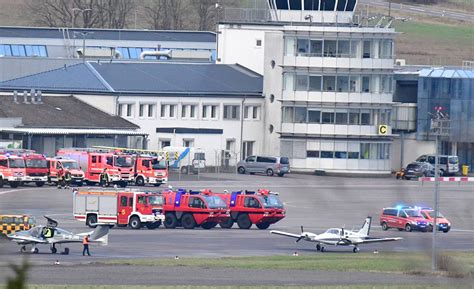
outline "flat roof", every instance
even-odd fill
[[[143,30],[121,29],[107,29],[59,28],[25,27],[20,27],[0,26],[0,37],[9,38],[39,38],[64,39],[64,35],[68,33],[71,40],[74,36],[74,32],[94,32],[87,35],[87,39],[106,40],[118,40],[141,41],[180,42],[203,42],[216,43],[216,36],[215,32],[205,31],[165,30]]]

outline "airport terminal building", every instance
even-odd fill
[[[317,171],[352,173],[389,173],[391,168],[390,158],[392,139],[391,133],[392,79],[394,65],[393,44],[396,34],[390,23],[369,26],[366,19],[355,19],[354,12],[358,2],[354,0],[324,1],[279,1],[269,0],[268,5],[268,20],[248,19],[244,22],[224,22],[219,25],[218,42],[218,63],[238,63],[262,74],[264,78],[265,112],[265,154],[290,156],[292,167],[296,170],[312,172]]]

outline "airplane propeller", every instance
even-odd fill
[[[302,239],[305,237],[304,234],[304,229],[302,225],[301,227],[301,234],[299,238],[294,242],[298,243]]]

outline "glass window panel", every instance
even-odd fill
[[[308,123],[320,123],[321,119],[321,112],[318,110],[308,110]]]
[[[359,118],[360,114],[359,110],[349,110],[349,124],[354,125],[359,125]]]
[[[370,144],[365,143],[361,143],[360,146],[360,159],[369,159],[370,155]]]
[[[306,123],[306,121],[307,109],[303,107],[296,107],[295,110],[295,123]]]
[[[253,119],[258,119],[258,108],[257,106],[253,106],[253,113],[252,115]]]
[[[321,158],[333,158],[334,156],[334,152],[332,151],[321,151],[320,154]]]
[[[348,0],[347,2],[346,11],[354,11],[356,3],[357,0]]]
[[[284,76],[284,90],[287,91],[294,91],[295,89],[294,81],[295,79],[295,74],[293,73],[284,73],[283,78]]]
[[[363,43],[363,58],[371,58],[372,48],[372,41],[370,40],[364,40]]]
[[[337,50],[338,50],[337,56],[346,58],[350,56],[350,41],[348,40],[339,40],[338,42],[338,46]]]
[[[288,1],[286,0],[275,0],[277,8],[277,9],[288,10],[289,6],[288,8]]]
[[[185,105],[182,105],[181,110],[181,117],[184,118],[187,116],[187,107],[189,106]]]
[[[283,107],[283,122],[286,123],[292,123],[294,118],[294,108],[292,107]]]
[[[309,91],[321,91],[321,83],[322,77],[320,76],[309,76]]]
[[[213,106],[215,105],[211,106],[211,118],[217,118],[217,106]]]
[[[362,76],[362,92],[368,93],[369,92],[370,92],[371,77],[369,76]]]
[[[302,10],[301,1],[289,1],[290,6],[290,10]]]
[[[370,111],[368,111],[363,110],[362,109],[360,118],[361,122],[361,125],[371,125],[371,115]]]
[[[335,86],[335,82],[336,78],[335,76],[324,76],[323,79],[323,87],[324,91],[334,91]]]
[[[144,104],[140,104],[139,107],[139,116],[142,117],[144,116],[145,105]]]
[[[25,45],[25,51],[27,56],[34,56],[33,47],[34,46],[29,45]]]
[[[337,76],[337,91],[340,92],[348,92],[349,90],[349,77],[347,76]]]
[[[344,151],[337,151],[334,153],[334,157],[337,159],[347,159],[348,157],[348,153]]]
[[[321,10],[324,11],[334,11],[335,7],[335,4],[336,0],[321,0]]]
[[[360,90],[360,76],[355,76],[351,75],[350,78],[350,82],[349,91],[352,92],[359,92]]]
[[[138,59],[141,52],[141,49],[137,48],[129,48],[129,54],[131,59]]]
[[[122,57],[122,58],[127,59],[131,58],[130,57],[129,51],[128,48],[127,48],[120,47],[116,49],[121,53]]]
[[[162,104],[161,106],[161,110],[160,115],[161,117],[165,117],[166,113],[166,105]]]
[[[307,158],[319,158],[319,151],[315,151],[309,150],[307,152]]]
[[[348,158],[351,159],[358,159],[359,157],[359,152],[348,152]]]
[[[173,105],[170,105],[169,108],[169,117],[174,118],[175,116],[175,107],[177,106]]]
[[[191,118],[195,118],[196,116],[196,105],[191,105],[190,108],[190,116]]]
[[[148,117],[154,117],[155,105],[149,104],[148,107]]]
[[[285,55],[289,56],[293,56],[295,55],[295,51],[296,39],[295,37],[286,37],[285,40]]]
[[[338,0],[337,5],[337,11],[345,11],[347,2],[347,0]]]
[[[309,52],[309,39],[298,39],[297,42],[297,55],[303,56],[307,56]]]
[[[208,106],[206,105],[204,106],[203,107],[202,114],[202,118],[207,118],[207,114]]]
[[[325,40],[324,43],[324,56],[327,57],[336,57],[336,53],[337,41],[335,40]]]
[[[351,40],[350,45],[350,57],[353,58],[358,58],[359,56],[359,52],[358,54],[360,44],[360,40]]]
[[[321,40],[311,40],[310,43],[310,50],[311,56],[320,57],[322,56],[323,48],[323,41]]]
[[[319,0],[304,0],[304,9],[306,10],[310,10],[317,11],[319,8]]]
[[[296,90],[299,91],[307,91],[308,89],[308,76],[306,75],[297,75],[296,78]]]
[[[324,124],[333,124],[334,122],[334,112],[322,112],[321,117],[323,125]]]
[[[11,45],[12,56],[21,56],[21,54],[20,50],[23,50],[23,55],[24,53],[24,48],[19,45]]]
[[[348,116],[347,112],[336,112],[336,124],[347,124],[348,120]]]
[[[371,145],[370,143],[370,159],[377,159],[377,150],[378,144],[376,144],[372,143]]]

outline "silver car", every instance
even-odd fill
[[[237,169],[238,173],[243,174],[248,173],[252,174],[257,173],[263,173],[269,176],[276,174],[281,177],[290,172],[290,166],[288,157],[279,157],[257,156],[250,156],[243,160],[239,161],[237,165]]]

